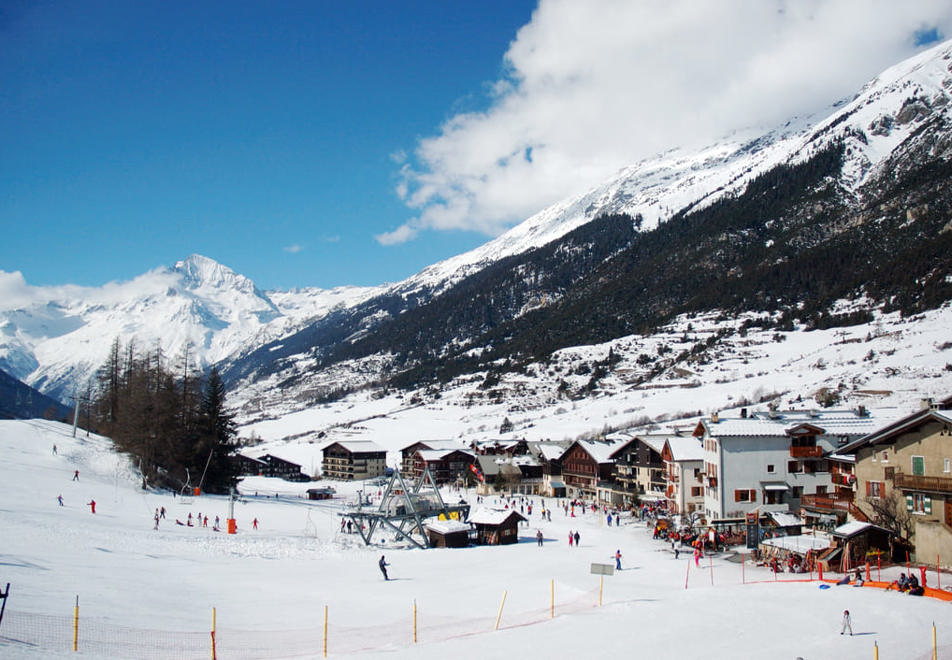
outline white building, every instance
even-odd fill
[[[822,494],[832,490],[832,483],[826,456],[847,443],[873,431],[891,420],[869,414],[864,408],[853,411],[834,410],[790,411],[764,410],[747,416],[745,408],[737,418],[715,414],[699,422],[694,434],[703,444],[704,510],[709,519],[737,519],[752,511],[798,511],[803,494]]]
[[[669,436],[666,441],[661,453],[665,466],[667,511],[673,514],[688,514],[704,511],[704,455],[702,442],[695,436]]]

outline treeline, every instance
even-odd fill
[[[118,449],[131,455],[138,463],[144,479],[151,485],[179,490],[188,487],[200,487],[206,492],[225,493],[234,483],[235,469],[230,457],[236,438],[233,417],[225,410],[225,385],[215,368],[205,378],[194,372],[187,347],[174,370],[169,368],[160,350],[141,355],[136,352],[134,342],[123,348],[117,338],[112,344],[108,359],[98,373],[98,386],[92,403],[97,429],[114,440]]]

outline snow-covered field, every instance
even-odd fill
[[[834,587],[820,590],[817,583],[776,583],[765,569],[713,557],[696,569],[687,552],[676,560],[667,545],[652,540],[645,524],[625,518],[621,527],[607,527],[603,516],[589,513],[572,518],[555,508],[551,523],[541,521],[539,501],[516,546],[444,550],[365,548],[356,535],[340,534],[338,512],[363,484],[338,485],[339,500],[309,503],[298,496],[308,485],[257,479],[246,484],[234,511],[240,528],[235,536],[210,530],[214,517],[227,518],[228,498],[203,495],[188,502],[168,494],[142,490],[127,460],[113,453],[106,438],[72,436],[69,426],[34,420],[0,422],[0,587],[10,582],[11,593],[0,629],[0,658],[98,657],[211,657],[210,632],[214,607],[219,658],[322,658],[324,607],[328,618],[327,657],[396,658],[502,658],[514,655],[551,658],[631,657],[778,658],[873,658],[876,644],[881,659],[931,658],[932,623],[937,625],[940,658],[952,655],[952,612],[948,603],[869,588]],[[599,577],[590,572],[591,563],[609,564],[616,548],[623,553],[623,570],[605,578],[599,607]],[[33,647],[13,638],[30,625],[58,647]],[[109,650],[94,650],[83,636],[93,631],[125,640]],[[72,653],[72,614],[78,595],[80,608],[80,651]],[[191,513],[209,516],[209,528],[178,526]],[[854,636],[839,636],[841,612],[852,611]],[[376,565],[381,552],[387,555],[393,580],[384,582]],[[168,513],[158,530],[153,530],[153,512],[164,505]],[[568,547],[568,530],[580,531],[581,547]],[[534,540],[538,528],[545,534],[542,548]],[[416,609],[417,643],[413,639],[414,605]]]

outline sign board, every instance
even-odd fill
[[[608,575],[610,576],[614,574],[615,568],[614,564],[608,564],[592,563],[590,573],[598,575]]]
[[[754,549],[758,548],[760,531],[759,526],[759,512],[757,510],[746,514],[746,549]]]

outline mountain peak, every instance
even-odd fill
[[[193,254],[184,260],[177,262],[173,268],[173,272],[182,275],[189,288],[195,288],[205,285],[220,288],[224,286],[238,286],[238,288],[246,288],[255,286],[248,279],[229,268],[208,257],[197,254]]]

